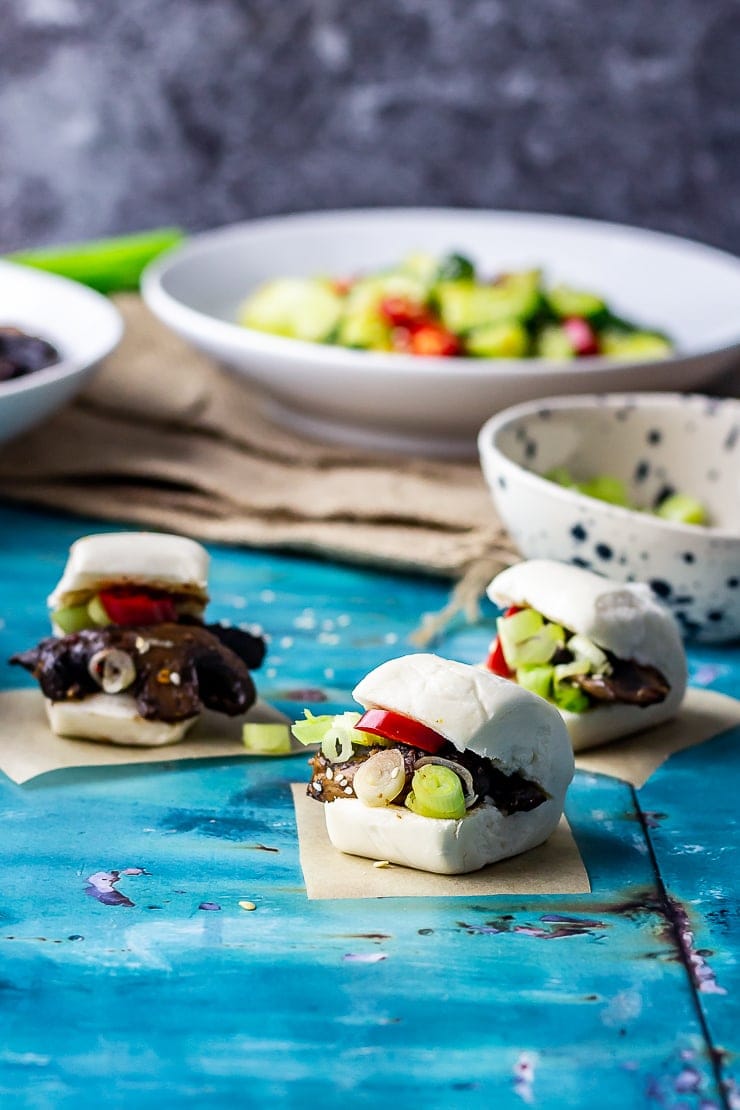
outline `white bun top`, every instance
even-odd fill
[[[512,605],[528,606],[567,629],[584,635],[619,658],[656,666],[663,670],[669,680],[677,678],[685,668],[685,655],[678,625],[669,610],[657,600],[646,583],[626,583],[606,578],[585,569],[551,560],[529,560],[509,567],[494,578],[487,591],[490,598],[501,607]]]
[[[563,791],[573,774],[573,757],[566,728],[557,709],[541,698],[485,669],[427,654],[414,654],[390,660],[370,672],[355,688],[352,695],[364,707],[390,710],[412,717],[438,732],[462,751],[467,748],[493,760],[507,773],[520,769],[541,783],[564,783]]]
[[[48,599],[50,609],[59,608],[100,589],[116,585],[135,585],[187,594],[205,603],[207,599],[207,581],[209,557],[205,549],[194,540],[171,534],[148,532],[119,532],[85,536],[72,544],[62,578]]]

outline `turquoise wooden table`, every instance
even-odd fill
[[[738,821],[740,730],[732,730],[703,747],[675,755],[639,792],[613,778],[577,773],[566,810],[591,878],[592,894],[575,896],[307,901],[300,868],[289,781],[309,774],[303,760],[233,759],[51,773],[21,787],[1,778],[0,967],[0,1106],[25,1108],[287,1106],[553,1108],[706,1110],[740,1108],[736,1054],[740,1047],[740,925]],[[408,649],[407,638],[423,612],[439,609],[446,597],[445,584],[286,556],[213,548],[213,617],[262,625],[271,637],[268,659],[258,678],[262,696],[295,713],[311,698],[348,708],[352,685],[369,667]],[[0,507],[0,658],[46,634],[44,598],[59,575],[70,541],[96,524]],[[738,694],[740,649],[699,647],[690,650],[692,683]],[[453,627],[435,650],[469,662],[480,660],[490,637],[495,613],[491,607],[477,627]],[[0,687],[11,688],[29,680],[1,663]]]

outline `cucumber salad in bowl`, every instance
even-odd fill
[[[510,271],[492,277],[480,274],[470,259],[456,252],[441,258],[418,252],[385,270],[353,276],[280,277],[262,284],[241,305],[237,318],[244,327],[284,337],[363,350],[431,356],[482,358],[542,358],[562,360],[595,356],[646,360],[669,357],[674,349],[671,340],[659,331],[630,322],[614,313],[599,293],[559,284],[547,284],[539,269]]]

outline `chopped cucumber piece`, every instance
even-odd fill
[[[501,626],[505,625],[506,634],[513,643],[519,643],[533,635],[543,627],[544,620],[541,614],[532,608],[523,608],[518,612],[507,617],[500,618],[498,622],[499,628],[499,634],[501,634]]]
[[[505,649],[505,656],[510,667],[517,668],[548,663],[553,657],[562,641],[562,634],[559,638],[555,626],[546,624],[538,633],[513,647],[509,653],[512,657],[510,661]],[[558,629],[561,634],[563,629]]]
[[[527,354],[529,346],[529,334],[522,324],[512,321],[475,328],[467,334],[465,342],[466,354],[477,357],[508,358],[521,358]]]
[[[594,673],[603,672],[609,665],[608,658],[604,651],[600,648],[590,639],[582,634],[577,634],[568,639],[567,646],[575,657],[576,661],[583,660],[589,663]]]
[[[555,686],[556,686],[574,676],[591,673],[592,669],[590,662],[585,659],[578,659],[567,663],[557,664],[554,668],[554,673],[553,677]]]
[[[553,468],[545,473],[543,477],[548,480],[567,488],[574,488],[577,484],[566,467],[561,466]]]
[[[268,282],[256,291],[243,305],[239,313],[239,321],[243,326],[281,336],[313,342],[328,342],[335,332],[342,310],[342,299],[325,280],[286,278]]]
[[[102,627],[110,626],[113,622],[107,613],[98,595],[95,595],[90,601],[87,606],[87,610],[90,621],[95,625]]]
[[[509,617],[499,618],[497,622],[498,637],[506,662],[511,669],[548,663],[552,658],[558,647],[564,643],[565,635],[563,628],[559,625],[552,623],[545,624],[541,614],[531,609],[524,609]]]
[[[696,525],[708,525],[708,515],[702,503],[696,499],[688,495],[677,493],[669,496],[660,503],[655,511],[656,515],[664,519],[675,522]]]
[[[577,687],[571,684],[565,683],[561,685],[554,685],[553,694],[553,699],[557,707],[562,710],[575,713],[581,713],[587,711],[590,707],[591,703],[587,695]]]
[[[558,325],[545,325],[540,332],[536,340],[534,354],[538,357],[547,358],[555,360],[571,359],[575,357],[575,352],[570,338],[564,328]]]
[[[378,308],[375,307],[348,313],[341,320],[336,336],[336,340],[340,345],[358,349],[383,351],[392,349],[391,336],[391,328],[386,319],[381,316]]]
[[[52,613],[51,620],[66,635],[77,632],[90,627],[92,622],[87,605],[60,608]]]
[[[438,282],[455,282],[463,280],[474,281],[476,276],[475,266],[469,258],[457,252],[452,252],[443,258],[439,264],[437,278]]]
[[[519,667],[516,672],[516,680],[518,684],[545,699],[549,699],[552,693],[554,670],[552,666],[543,665],[539,666]]]
[[[577,483],[576,488],[583,494],[618,506],[629,507],[629,500],[625,483],[619,479],[608,475],[601,475],[588,481]]]
[[[441,819],[459,819],[465,816],[466,810],[463,786],[460,777],[448,767],[432,764],[426,764],[415,771],[412,780],[412,789],[405,802],[409,809],[422,816]]]
[[[540,614],[530,609],[525,609],[510,617],[502,617],[497,620],[498,639],[506,661],[510,668],[515,669],[516,665],[515,659],[519,645],[542,628],[544,622]]]
[[[248,750],[259,754],[272,755],[289,754],[291,750],[291,736],[289,726],[279,723],[248,723],[243,725],[242,732],[243,744]]]
[[[665,358],[673,354],[673,348],[670,342],[662,335],[655,333],[637,331],[630,333],[623,333],[612,331],[607,331],[602,334],[602,349],[604,354],[613,357],[640,360],[649,360]]]
[[[407,256],[403,261],[401,270],[405,275],[410,275],[429,289],[437,278],[438,268],[438,263],[435,256],[424,252],[416,252]]]
[[[590,318],[597,315],[605,310],[606,304],[601,298],[589,292],[580,290],[561,284],[550,289],[546,297],[550,307],[556,316],[561,318],[576,317]]]
[[[532,317],[540,305],[539,272],[512,275],[495,285],[478,285],[471,281],[447,281],[438,283],[434,289],[434,295],[444,326],[456,334],[466,333],[476,328],[513,320],[525,322]]]

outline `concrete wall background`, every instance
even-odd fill
[[[176,223],[193,230],[251,216],[318,208],[398,204],[489,206],[562,212],[612,219],[678,232],[740,252],[740,4],[735,0],[626,0],[618,5],[577,0],[136,0],[0,0],[0,250]]]

